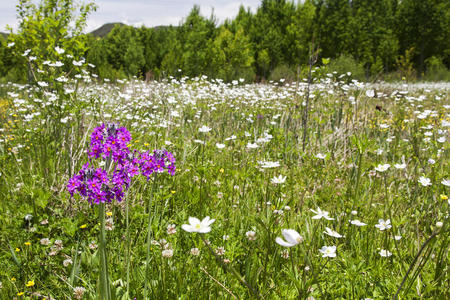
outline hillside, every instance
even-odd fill
[[[105,36],[117,25],[124,26],[125,24],[118,22],[114,22],[116,23],[107,23],[103,25],[97,29],[91,32],[90,34],[94,35],[96,37],[101,37],[101,38]]]

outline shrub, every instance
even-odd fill
[[[424,77],[422,78],[426,81],[450,81],[450,72],[445,66],[441,58],[434,56],[432,56],[425,61],[426,63],[426,72]]]
[[[278,66],[270,73],[269,79],[275,81],[279,81],[280,79],[284,79],[288,82],[296,81],[297,76],[296,73],[288,66],[283,64]]]
[[[337,72],[339,74],[344,74],[348,72],[352,72],[352,77],[361,81],[366,79],[365,73],[363,65],[355,60],[352,56],[346,55],[342,55],[337,58],[332,60],[327,67],[327,73]]]

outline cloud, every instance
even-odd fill
[[[131,25],[143,24],[149,27],[161,25],[178,25],[189,13],[194,5],[199,5],[201,14],[207,17],[210,17],[212,10],[219,23],[236,16],[241,4],[255,12],[261,1],[259,0],[236,1],[230,0],[167,0],[163,1],[147,0],[98,0],[94,2],[98,5],[97,11],[92,13],[88,18],[86,31],[89,32],[97,28],[106,23],[113,22],[122,22]],[[11,25],[16,30],[18,25],[16,19],[16,1],[0,1],[0,31],[4,31],[7,24]],[[32,0],[36,3],[40,1]]]

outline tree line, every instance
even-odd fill
[[[400,77],[420,77],[427,73],[447,72],[450,65],[450,2],[445,0],[311,0],[294,2],[283,0],[263,0],[254,14],[242,5],[236,17],[219,24],[214,15],[207,17],[201,15],[199,6],[194,6],[187,17],[182,20],[178,26],[162,26],[154,28],[125,26],[116,26],[103,39],[89,35],[83,40],[86,44],[84,55],[87,62],[96,66],[99,76],[103,78],[120,78],[134,76],[141,78],[159,78],[167,76],[195,76],[204,75],[229,81],[244,77],[248,82],[282,78],[294,79],[303,72],[313,51],[321,58],[331,58],[330,69],[343,72],[350,71],[362,79],[382,77],[393,73]],[[15,68],[5,39],[0,47],[0,76],[5,76]]]

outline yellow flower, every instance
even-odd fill
[[[26,246],[30,246],[31,244],[31,242],[26,242],[24,243]]]
[[[220,173],[224,173],[224,169],[222,167],[219,171]]]
[[[448,200],[448,196],[444,194],[441,194],[440,196],[441,200]]]
[[[106,212],[107,217],[108,216],[112,216],[112,212]]]
[[[16,252],[20,252],[20,249],[18,248],[15,249]]]
[[[16,279],[17,278],[13,277],[11,279],[12,282],[16,281]]]
[[[82,229],[83,229],[87,227],[87,224],[84,224],[79,227]]]
[[[24,295],[24,292],[19,292],[18,291],[17,296],[21,296]]]
[[[174,194],[177,192],[173,190],[172,189],[171,193]]]
[[[32,281],[28,281],[26,284],[26,287],[31,287],[35,285],[35,284],[34,280],[30,280]]]

